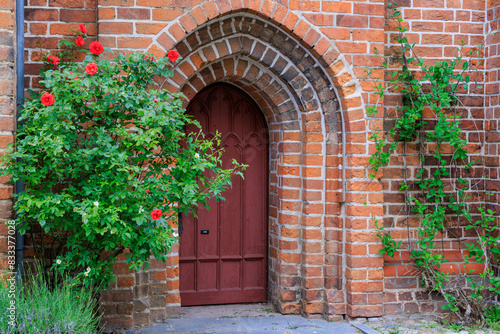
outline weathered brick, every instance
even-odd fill
[[[99,32],[103,34],[131,34],[133,31],[133,23],[125,22],[103,22],[99,24]]]
[[[94,23],[95,21],[95,16],[96,14],[94,10],[77,10],[61,9],[60,12],[60,21],[71,22]]]
[[[149,9],[135,8],[117,8],[117,18],[119,19],[134,20],[149,20],[151,16],[151,12]]]

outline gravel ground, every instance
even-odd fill
[[[372,318],[363,320],[357,319],[359,323],[366,325],[379,332],[385,334],[429,334],[433,333],[452,334],[479,334],[500,333],[500,331],[495,331],[488,329],[473,330],[461,328],[453,328],[450,326],[444,326],[435,320],[420,316],[398,315],[400,316],[386,316],[379,318]]]

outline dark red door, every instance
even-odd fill
[[[212,137],[217,131],[221,133],[222,145],[225,149],[223,156],[223,167],[231,167],[233,158],[249,166],[244,173],[245,180],[238,176],[232,177],[232,187],[223,194],[225,201],[210,201],[210,211],[198,207],[198,218],[186,217],[183,222],[183,230],[180,240],[180,288],[181,302],[182,306],[195,305],[261,302],[267,300],[267,224],[268,158],[267,127],[260,110],[247,94],[233,86],[226,84],[215,84],[200,92],[189,104],[187,112],[199,121],[205,134]]]

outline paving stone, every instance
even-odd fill
[[[332,332],[345,333],[357,333],[353,326],[343,322],[329,322],[324,320],[316,319],[308,319],[308,321],[312,323],[316,326],[321,329],[325,328]]]
[[[177,319],[168,321],[168,323],[174,332],[176,331],[188,333],[205,332],[232,333],[245,330],[243,326],[238,322],[236,318],[233,319],[229,318],[206,318],[204,319],[191,319],[187,320],[181,319]]]
[[[151,328],[146,328],[141,330],[140,333],[143,334],[149,334],[166,333],[170,333],[172,332],[172,328],[167,324],[158,324]]]
[[[284,316],[282,317],[258,317],[238,318],[244,328],[248,331],[253,331],[258,330],[275,328],[276,329],[291,329],[301,327],[306,327],[310,328],[316,326],[305,319],[305,318],[297,316]]]
[[[380,332],[364,324],[363,324],[358,321],[352,321],[349,323],[365,334],[380,334]]]
[[[286,333],[301,334],[338,334],[357,333],[353,331],[351,332],[337,331],[333,331],[330,329],[320,329],[322,328],[317,329],[313,329],[309,328],[310,329],[304,328],[300,328],[295,330],[290,330]]]
[[[307,319],[300,316],[269,316],[265,317],[239,317],[217,318],[205,318],[173,319],[164,324],[159,324],[151,328],[143,329],[138,332],[139,334],[180,333],[247,333],[258,334],[262,333],[297,334],[354,334],[358,333],[355,328],[346,323],[332,322],[316,319]]]

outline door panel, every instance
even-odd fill
[[[268,149],[267,128],[261,112],[251,98],[237,88],[226,84],[215,84],[200,92],[188,106],[187,112],[199,121],[205,134],[211,138],[218,130],[221,134],[221,146],[225,148],[222,167],[227,168],[231,167],[233,158],[249,166],[245,172],[245,180],[235,175],[232,179],[232,187],[223,193],[224,201],[210,200],[210,210],[203,208],[197,208],[198,218],[191,216],[185,218],[183,224],[184,229],[180,239],[180,284],[181,302],[182,306],[195,305],[255,302],[264,302],[267,298],[267,203],[268,181]]]

